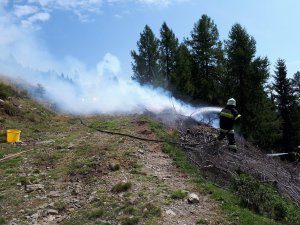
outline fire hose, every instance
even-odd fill
[[[129,134],[118,132],[105,130],[93,127],[92,127],[88,125],[80,118],[79,119],[82,125],[94,130],[98,131],[99,132],[114,135],[116,135],[128,137],[134,139],[150,142],[163,143],[165,143],[179,145],[181,144],[178,142],[166,140],[153,139],[145,138]]]

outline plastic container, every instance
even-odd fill
[[[21,131],[16,129],[10,129],[8,130],[7,131],[7,142],[12,143],[18,142],[20,141],[20,137]]]

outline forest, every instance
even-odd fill
[[[233,25],[226,40],[220,40],[219,32],[214,20],[207,15],[203,15],[194,25],[189,37],[179,41],[172,29],[164,22],[160,29],[160,36],[156,37],[151,28],[147,24],[144,28],[137,43],[137,50],[131,50],[133,75],[132,79],[143,85],[148,85],[162,88],[168,91],[176,98],[194,105],[201,103],[212,105],[224,106],[228,98],[234,97],[237,101],[237,108],[242,116],[237,128],[238,133],[254,144],[267,151],[299,152],[300,140],[300,71],[296,71],[291,79],[288,75],[287,66],[283,56],[279,56],[275,66],[271,66],[268,58],[256,55],[256,41],[241,24],[237,23]]]

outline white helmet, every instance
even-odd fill
[[[236,105],[236,100],[234,98],[230,98],[227,103],[227,105],[237,106]]]

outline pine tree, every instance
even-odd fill
[[[300,146],[300,73],[299,71],[295,73],[293,78],[292,81],[293,90],[295,94],[296,104],[297,104],[295,108],[292,113],[292,114],[293,128],[294,132],[291,138],[291,143],[293,147],[296,151],[300,151],[299,147],[297,146]]]
[[[287,70],[286,65],[284,60],[278,59],[276,66],[275,74],[273,78],[274,78],[274,85],[273,83],[275,93],[274,97],[279,114],[282,120],[282,131],[283,131],[281,143],[284,148],[288,151],[290,151],[292,147],[292,137],[295,130],[294,127],[293,114],[296,110],[296,99],[293,90],[291,81],[287,77]]]
[[[191,99],[195,89],[194,85],[192,81],[192,58],[186,45],[185,44],[181,44],[178,49],[176,56],[176,60],[175,73],[173,73],[171,77],[171,81],[172,91],[176,97],[186,99]]]
[[[235,24],[232,28],[229,34],[229,39],[225,42],[225,46],[227,58],[227,80],[226,89],[227,97],[231,96],[236,98],[239,105],[239,110],[243,117],[241,121],[241,125],[244,136],[245,135],[250,137],[251,129],[250,127],[252,118],[254,114],[253,109],[255,107],[251,107],[250,96],[251,69],[251,67],[256,51],[256,43],[253,37],[248,34],[245,28],[244,28],[239,24]],[[250,108],[247,106],[250,105]]]
[[[170,89],[169,88],[169,83],[172,75],[174,75],[176,67],[176,55],[178,47],[178,40],[172,30],[168,27],[166,23],[164,22],[162,26],[160,31],[161,39],[159,43],[160,63],[161,74],[163,82],[163,87]]]
[[[140,35],[140,39],[137,43],[138,49],[138,54],[134,49],[131,53],[134,61],[132,64],[134,74],[131,79],[137,80],[141,85],[150,84],[157,86],[159,77],[159,63],[158,65],[159,57],[159,53],[158,49],[159,41],[155,36],[150,27],[146,25],[143,32]]]
[[[215,82],[220,74],[220,65],[222,61],[223,57],[222,44],[219,40],[219,35],[217,27],[212,19],[206,15],[203,15],[199,21],[195,24],[192,32],[191,33],[191,40],[188,41],[195,64],[196,65],[194,81],[196,86],[196,98],[207,101],[212,102],[216,99],[215,92]]]
[[[270,75],[269,72],[269,62],[267,58],[258,57],[253,60],[251,64],[251,69],[249,74],[251,79],[248,80],[248,99],[245,103],[241,102],[248,111],[249,115],[243,117],[242,120],[247,119],[247,126],[243,128],[247,133],[247,135],[250,140],[264,149],[269,149],[277,146],[275,145],[280,138],[281,133],[280,128],[280,121],[278,118],[275,107],[270,98],[268,98],[268,94],[265,89],[265,86]]]
[[[267,58],[255,58],[256,48],[256,43],[253,37],[248,34],[245,28],[244,28],[239,24],[235,24],[232,28],[229,34],[229,38],[226,42],[227,70],[226,77],[226,88],[224,91],[224,96],[236,98],[239,110],[242,115],[241,124],[241,130],[243,135],[250,140],[264,147],[269,146],[276,141],[280,133],[279,126],[279,122],[276,118],[276,113],[264,89],[264,87],[269,77],[269,63]]]
[[[294,75],[293,80],[292,78],[292,83],[294,91],[298,99],[298,104],[300,104],[300,71],[297,71]]]

